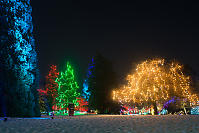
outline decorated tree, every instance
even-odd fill
[[[130,102],[142,104],[142,103],[146,103],[153,104],[155,108],[156,113],[157,112],[156,108],[156,104],[159,103],[163,103],[174,97],[179,98],[183,101],[188,101],[192,104],[196,105],[198,100],[198,95],[194,94],[193,89],[190,84],[191,84],[191,82],[190,77],[186,76],[183,72],[183,66],[176,62],[168,63],[166,63],[164,59],[156,59],[152,60],[148,60],[138,65],[134,73],[130,75],[127,76],[127,78],[128,84],[123,86],[120,90],[113,91],[113,98],[118,101],[122,103],[130,103]]]
[[[49,106],[51,109],[55,110],[56,106],[56,98],[58,95],[57,88],[58,90],[58,83],[56,81],[57,77],[58,79],[59,72],[57,70],[57,66],[53,65],[52,66],[51,64],[49,73],[46,77],[46,82],[45,89],[46,93]]]
[[[56,98],[57,102],[57,105],[59,109],[65,109],[67,108],[69,103],[75,103],[73,104],[78,105],[77,99],[76,98],[80,96],[80,93],[78,91],[79,87],[76,81],[75,80],[74,71],[72,67],[68,61],[67,63],[66,70],[60,74],[56,81],[58,84],[58,97]]]
[[[23,117],[40,116],[37,91],[39,83],[39,76],[38,78],[39,73],[38,69],[36,48],[35,43],[33,36],[33,27],[31,14],[32,10],[30,3],[30,0],[1,0],[0,3],[0,54],[0,72],[1,74],[0,79],[2,83],[0,88],[0,93],[1,97],[0,101],[4,101],[4,105],[6,105],[6,112],[8,116],[21,116]]]

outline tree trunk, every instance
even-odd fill
[[[158,115],[157,106],[156,102],[153,102],[154,111],[154,115]]]

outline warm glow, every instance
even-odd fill
[[[164,59],[156,59],[152,60],[149,60],[145,61],[137,66],[136,71],[132,74],[128,75],[127,78],[128,84],[123,86],[121,89],[113,91],[113,99],[118,101],[122,103],[137,102],[135,103],[152,102],[158,101],[159,102],[163,102],[170,99],[170,98],[174,96],[178,97],[182,99],[186,99],[192,103],[192,104],[196,104],[198,100],[199,100],[197,95],[192,93],[193,88],[191,87],[190,82],[191,82],[189,77],[184,75],[182,71],[183,67],[183,66],[175,62],[169,63],[170,64],[166,63]]]

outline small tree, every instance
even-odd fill
[[[56,98],[57,102],[57,105],[59,109],[65,109],[67,108],[69,103],[75,103],[73,104],[78,105],[78,103],[76,98],[80,96],[80,92],[79,94],[78,91],[79,87],[76,81],[75,80],[74,71],[72,67],[69,62],[67,62],[67,66],[65,71],[63,73],[62,71],[59,77],[58,77],[56,81],[58,84],[58,97]]]

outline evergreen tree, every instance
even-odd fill
[[[1,80],[3,84],[1,86],[1,98],[4,99],[6,107],[6,112],[8,116],[40,116],[37,91],[39,83],[37,59],[37,54],[35,50],[35,42],[33,36],[33,27],[31,14],[32,10],[30,3],[30,0],[0,0],[0,32],[1,30],[0,37],[0,61],[1,65],[0,66]]]
[[[46,77],[46,81],[45,90],[47,93],[48,104],[50,108],[54,110],[56,105],[56,98],[58,95],[57,91],[58,87],[58,83],[56,81],[57,77],[58,79],[59,72],[57,72],[57,67],[55,65],[51,65],[53,66],[50,66],[50,70],[48,75]]]
[[[88,78],[88,93],[90,93],[89,102],[89,107],[92,109],[97,109],[99,113],[112,113],[114,112],[112,107],[116,107],[113,105],[115,105],[112,100],[111,93],[112,95],[112,89],[116,87],[116,75],[114,71],[113,70],[111,62],[98,53],[92,60],[93,64],[91,68],[89,68],[90,75]]]
[[[60,74],[56,81],[58,84],[58,97],[56,98],[57,100],[57,104],[58,108],[65,109],[67,108],[69,103],[75,103],[73,104],[78,105],[77,99],[76,98],[80,96],[80,92],[79,94],[78,91],[79,87],[76,81],[75,80],[74,71],[72,67],[69,62],[67,62],[67,66],[65,71]]]

